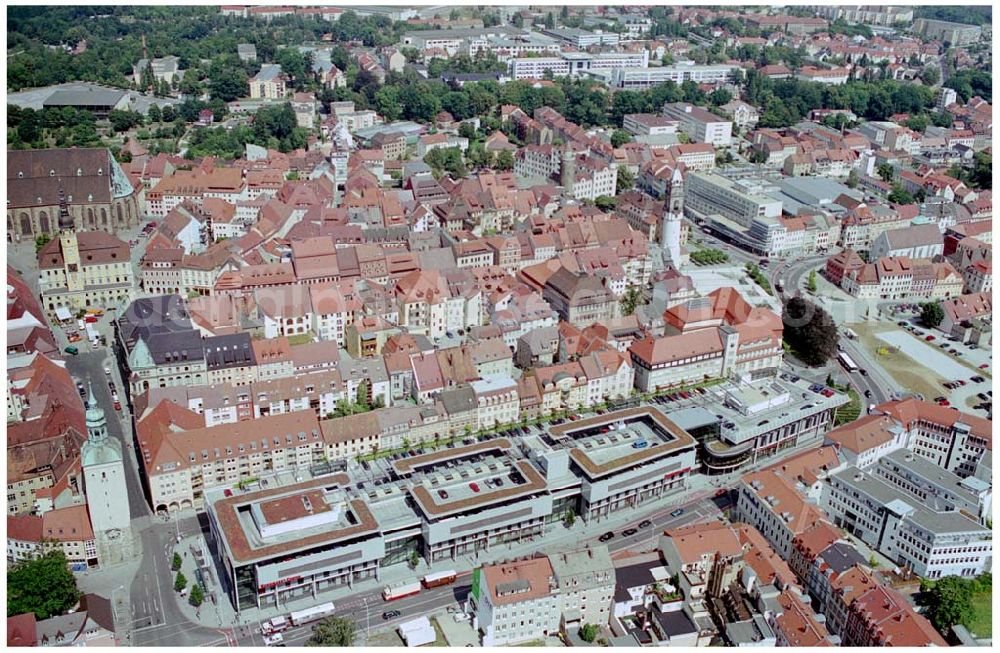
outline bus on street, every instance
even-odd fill
[[[838,353],[838,360],[843,367],[849,372],[854,372],[858,371],[859,367],[853,360],[846,352],[842,351]]]

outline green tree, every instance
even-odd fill
[[[817,366],[824,364],[836,355],[838,338],[837,326],[831,317],[824,309],[801,297],[795,296],[785,304],[782,317],[784,324],[784,339],[795,351],[798,358],[808,365]]]
[[[231,63],[227,65],[223,60],[212,63],[208,73],[209,78],[208,89],[212,98],[226,102],[230,102],[248,94],[249,90],[249,82],[246,70],[242,67]]]
[[[545,17],[544,21],[544,25],[546,29],[553,29],[555,26],[555,21],[552,12],[548,12]]]
[[[811,270],[808,277],[807,286],[807,290],[811,293],[817,293],[817,277],[816,270]]]
[[[141,115],[135,112],[119,110],[113,110],[108,113],[108,118],[115,132],[121,132],[126,131],[141,123]]]
[[[172,571],[176,572],[181,570],[182,564],[182,560],[181,555],[177,552],[175,552],[172,557],[172,561],[171,565]]]
[[[611,136],[611,143],[613,147],[618,148],[632,140],[632,135],[628,132],[622,129],[615,129]]]
[[[564,515],[564,522],[567,527],[571,527],[574,525],[576,516],[572,508],[567,508]]]
[[[893,185],[892,191],[890,193],[887,198],[890,203],[902,205],[912,204],[916,202],[916,198],[899,183]]]
[[[420,554],[415,550],[410,553],[409,563],[412,568],[416,568],[418,566],[420,559]]]
[[[189,600],[189,604],[195,607],[199,607],[204,600],[204,592],[199,584],[195,584],[192,588],[190,593]]]
[[[709,95],[708,99],[711,104],[717,107],[727,104],[733,99],[731,92],[722,88],[718,88]]]
[[[178,572],[176,578],[175,577],[174,590],[178,592],[182,591],[187,585],[187,580],[182,572]]]
[[[596,198],[594,201],[595,206],[605,212],[611,211],[615,208],[616,202],[615,198],[609,196],[603,195]]]
[[[583,625],[580,629],[579,634],[581,639],[586,642],[590,643],[595,641],[599,632],[599,628],[597,625],[588,623]]]
[[[939,302],[926,302],[921,304],[921,321],[926,327],[935,328],[944,320],[944,312]]]
[[[42,234],[35,238],[37,239],[35,241],[36,252],[40,251],[46,244],[52,240],[51,235],[47,234]]]
[[[617,192],[620,193],[633,189],[635,185],[635,176],[625,165],[619,165],[617,172]]]
[[[878,166],[877,171],[878,176],[886,183],[891,182],[895,176],[895,170],[891,164],[887,163],[884,163]]]
[[[147,113],[147,119],[149,123],[159,123],[162,119],[162,115],[160,107],[156,104],[152,104],[149,109]]]
[[[858,174],[856,170],[852,169],[849,173],[846,183],[847,186],[852,189],[856,188],[859,184],[860,179]]]
[[[355,634],[355,623],[347,619],[339,617],[330,617],[319,622],[314,626],[312,635],[305,646],[350,647],[354,644]]]
[[[497,170],[504,171],[512,171],[515,163],[513,153],[509,150],[502,150],[497,154],[495,166]]]
[[[69,570],[67,558],[61,549],[54,549],[41,556],[8,566],[7,575],[7,617],[32,612],[38,621],[63,614],[77,603],[80,596],[73,573]]]
[[[307,80],[307,75],[311,74],[311,54],[307,55],[300,52],[297,48],[291,47],[285,47],[278,51],[276,58],[276,62],[280,65],[283,72],[291,77],[294,85],[297,90],[302,90]]]
[[[956,576],[949,576],[933,582],[921,598],[926,606],[926,616],[939,631],[945,632],[953,625],[967,621],[972,617],[973,611],[972,601],[973,591],[973,583],[967,579]]]
[[[623,295],[620,302],[624,316],[629,316],[633,314],[638,306],[644,303],[642,294],[639,288],[634,286],[630,286]]]

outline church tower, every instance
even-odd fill
[[[562,152],[561,169],[561,185],[568,196],[575,197],[574,193],[574,189],[576,173],[576,154],[567,142]]]
[[[661,245],[664,249],[670,263],[676,269],[680,270],[681,256],[681,221],[683,216],[684,194],[683,178],[678,167],[672,171],[671,181],[667,184],[665,202],[661,225]]]
[[[80,257],[78,241],[73,216],[69,213],[67,200],[64,192],[61,188],[59,192],[60,211],[58,221],[60,246],[65,267],[66,283],[69,292],[81,292],[84,288],[84,281]]]
[[[87,402],[86,421],[88,437],[81,448],[81,461],[84,479],[84,489],[102,566],[114,565],[126,561],[133,556],[134,546],[121,442],[109,436],[104,410],[99,407],[90,388]]]

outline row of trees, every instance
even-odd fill
[[[234,54],[238,43],[254,43],[260,60],[274,61],[281,44],[315,42],[329,32],[335,42],[360,42],[367,46],[384,46],[398,42],[403,31],[417,28],[402,22],[395,22],[384,16],[359,16],[348,9],[334,24],[315,16],[298,15],[279,17],[266,21],[220,15],[217,7],[177,6],[69,6],[37,7],[12,7],[8,17],[8,90],[42,86],[77,80],[100,82],[123,88],[132,87],[132,67],[143,55],[142,37],[145,36],[149,57],[179,56],[181,69],[190,69],[201,61]],[[61,46],[72,47],[87,40],[86,52],[73,54]]]

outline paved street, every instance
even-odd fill
[[[126,479],[131,520],[138,520],[151,514],[138,473],[138,467],[133,448],[133,440],[127,406],[123,404],[122,411],[115,411],[104,368],[110,367],[119,396],[124,400],[124,395],[118,375],[117,365],[112,363],[111,350],[103,347],[95,351],[87,351],[89,345],[80,346],[81,353],[76,356],[66,356],[67,368],[72,376],[82,382],[84,386],[91,385],[96,401],[105,411],[109,435],[120,440],[125,457]]]

